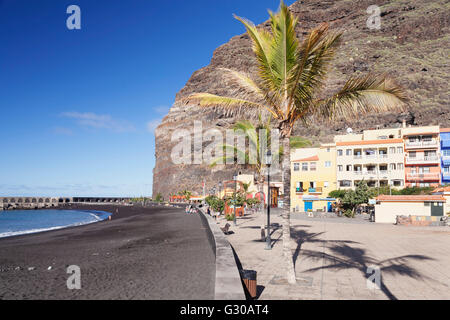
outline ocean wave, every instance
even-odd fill
[[[32,229],[26,230],[12,231],[0,233],[0,238],[2,238],[21,235],[31,234],[36,233],[49,231],[73,227],[90,224],[102,221],[102,219],[97,219],[94,221],[90,221],[77,223],[68,225],[51,227],[46,228]]]

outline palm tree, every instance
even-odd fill
[[[273,116],[279,129],[285,156],[282,161],[284,184],[284,203],[288,210],[284,210],[283,237],[284,254],[288,268],[288,283],[296,283],[290,240],[290,138],[295,124],[300,121],[305,125],[309,120],[319,118],[331,120],[340,117],[348,117],[357,118],[363,114],[374,113],[396,110],[404,110],[407,99],[404,90],[384,75],[376,75],[354,76],[349,78],[340,90],[325,98],[321,95],[332,59],[341,44],[342,32],[330,32],[328,24],[324,23],[311,30],[301,42],[297,37],[295,31],[298,21],[282,1],[278,13],[269,12],[270,18],[271,33],[263,29],[259,29],[251,22],[243,18],[235,16],[236,19],[243,23],[251,39],[258,66],[258,77],[254,80],[248,75],[229,69],[222,69],[224,78],[238,88],[232,96],[220,96],[208,93],[195,93],[181,100],[180,103],[197,103],[203,107],[220,107],[226,109],[234,109],[238,108],[264,110]]]
[[[271,148],[270,140],[271,141],[270,133],[271,131],[271,117],[268,118],[266,122],[263,122],[260,114],[258,123],[256,127],[249,121],[239,121],[232,127],[236,133],[244,134],[248,138],[249,148],[245,148],[242,150],[236,146],[226,145],[226,144],[218,147],[223,149],[223,154],[212,161],[210,165],[212,167],[216,166],[219,163],[229,163],[230,160],[234,161],[238,158],[245,160],[244,167],[251,170],[255,173],[255,177],[258,187],[259,192],[263,193],[263,187],[265,179],[264,170],[265,172],[265,166],[264,159],[265,153],[264,146]],[[274,154],[274,159],[276,156],[281,157],[283,152],[282,148],[280,148],[277,155]],[[266,140],[263,143],[262,139]]]

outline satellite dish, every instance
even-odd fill
[[[353,133],[353,129],[351,128],[347,128],[347,133],[349,134]]]

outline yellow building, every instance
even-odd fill
[[[309,210],[318,211],[316,210],[331,211],[331,206],[335,199],[328,197],[329,192],[337,189],[336,174],[336,148],[334,144],[324,144],[317,148],[304,148],[291,151],[291,211],[296,212],[306,212]]]

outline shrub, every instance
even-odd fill
[[[344,216],[346,216],[348,218],[354,218],[354,214],[355,215],[353,211],[349,209],[345,211]]]
[[[230,214],[232,215],[226,215],[226,220],[229,221],[233,221],[235,217],[234,214]]]

